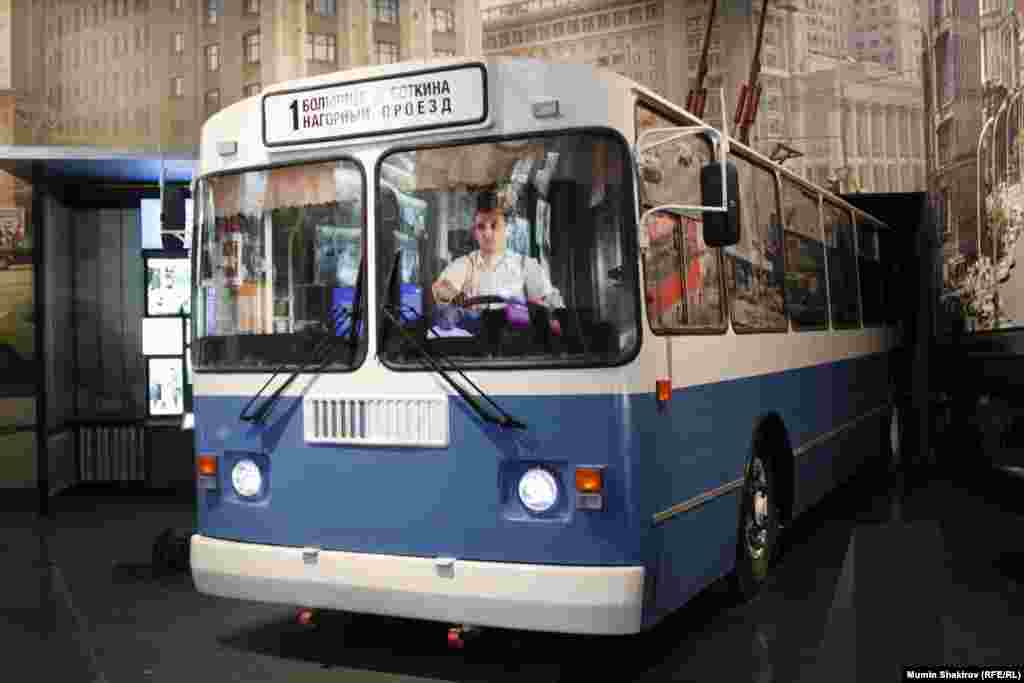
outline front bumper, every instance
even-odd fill
[[[215,539],[196,534],[191,537],[190,554],[192,577],[201,593],[230,598],[474,625],[556,632],[598,634],[623,634],[639,632],[641,625],[644,567],[589,567],[486,562],[329,551],[308,552],[302,548],[263,545]]]

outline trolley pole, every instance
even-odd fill
[[[709,14],[704,39],[698,71],[694,86],[687,97],[686,109],[699,118],[703,118],[705,109],[707,92],[703,85],[708,71],[708,56],[710,40],[717,9],[717,0],[710,0]]]
[[[737,111],[737,124],[739,128],[739,140],[744,144],[749,145],[749,138],[750,130],[756,120],[756,115],[760,100],[761,87],[758,81],[762,66],[761,61],[761,52],[768,5],[768,0],[763,0],[757,35],[748,83],[741,92],[740,102]]]

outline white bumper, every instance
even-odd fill
[[[587,567],[464,561],[445,562],[440,559],[319,550],[315,563],[299,548],[242,543],[210,538],[193,534],[190,550],[192,576],[199,592],[221,597],[457,623],[530,630],[596,634],[626,634],[640,631],[644,572],[643,567]]]

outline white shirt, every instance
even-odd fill
[[[446,280],[467,298],[480,296],[525,297],[531,300],[539,300],[551,308],[563,308],[564,304],[559,292],[552,284],[537,260],[508,251],[497,258],[493,270],[485,270],[483,255],[477,250],[457,259],[447,266],[441,274],[438,280]]]

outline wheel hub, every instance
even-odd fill
[[[752,502],[745,521],[747,551],[752,560],[759,560],[764,557],[768,547],[769,502],[767,482],[762,463],[756,459],[752,465],[751,496]]]

